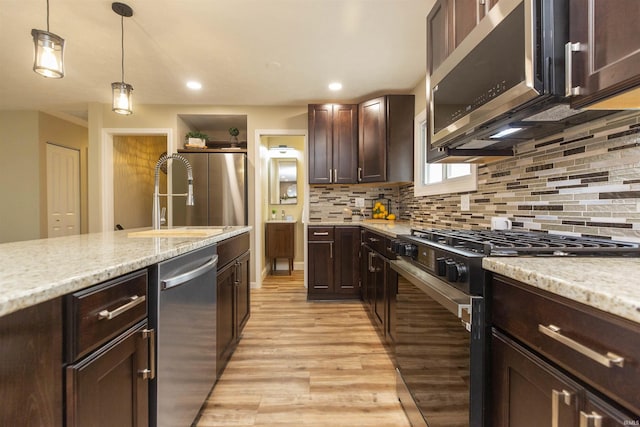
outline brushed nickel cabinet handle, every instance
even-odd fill
[[[580,410],[580,422],[579,427],[602,427],[603,423],[603,417],[594,411],[590,415]]]
[[[313,232],[313,235],[316,236],[328,236],[329,233],[327,232]]]
[[[561,398],[564,405],[571,406],[572,402],[572,398],[573,394],[566,390],[558,391],[554,389],[552,392],[552,427],[560,427],[559,421],[560,417],[560,408]]]
[[[357,177],[358,181],[362,181],[362,168],[360,167],[358,167]]]
[[[554,325],[545,326],[540,324],[538,326],[538,331],[574,350],[600,364],[606,367],[610,368],[614,366],[623,367],[624,365],[624,358],[612,352],[607,352],[606,354],[602,354],[566,336],[562,335],[560,328]]]
[[[145,379],[151,380],[155,378],[156,369],[155,364],[155,329],[145,329],[141,331],[142,339],[149,339],[149,369],[143,369],[138,371],[138,375]]]
[[[572,75],[573,69],[572,61],[574,52],[579,52],[584,50],[583,44],[577,43],[567,42],[565,45],[565,95],[567,97],[581,94],[581,89],[579,86],[573,87]]]
[[[101,320],[105,319],[110,320],[120,315],[142,303],[146,300],[146,296],[141,296],[135,295],[129,298],[129,302],[119,307],[112,311],[107,310],[103,310],[98,313],[98,319]]]
[[[329,183],[333,183],[333,178],[332,180],[333,175],[332,170],[333,169],[329,168]]]
[[[330,242],[330,258],[333,258],[333,242]]]

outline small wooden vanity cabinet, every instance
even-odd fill
[[[277,274],[276,263],[278,258],[286,258],[288,261],[288,273],[290,276],[293,269],[293,264],[295,256],[295,222],[266,222],[265,233],[266,257],[272,260],[272,266],[271,270],[272,274]]]

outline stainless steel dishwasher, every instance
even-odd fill
[[[150,421],[151,426],[190,426],[200,410],[216,380],[216,270],[218,257],[216,253],[216,246],[212,245],[171,259],[157,264],[150,291],[150,322],[157,331],[156,353],[157,357],[157,375],[151,384]]]

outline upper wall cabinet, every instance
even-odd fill
[[[308,109],[309,151],[309,184],[351,184],[357,182],[356,178],[358,139],[358,105],[320,104],[309,104]]]
[[[364,102],[359,105],[358,171],[358,182],[364,183],[375,182],[407,182],[413,180],[413,117],[415,113],[415,95],[388,95]]]
[[[634,108],[640,107],[640,39],[638,31],[638,22],[640,18],[640,0],[618,0],[614,2],[607,0],[570,0],[570,40],[572,44],[571,63],[572,82],[570,86],[576,96],[572,97],[571,107],[580,108],[589,105],[593,108],[613,109]]]
[[[437,0],[427,18],[427,60],[429,74],[433,73],[454,49],[461,43],[492,7],[496,4],[499,0]]]

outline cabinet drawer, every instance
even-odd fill
[[[556,295],[501,277],[494,277],[492,283],[493,292],[491,313],[494,325],[528,345],[572,374],[636,413],[640,413],[640,394],[637,390],[640,373],[640,325]],[[616,356],[625,359],[621,364],[615,363]]]
[[[141,270],[66,296],[67,340],[67,362],[76,360],[147,316],[147,295],[148,281],[147,270]]]
[[[234,260],[250,249],[250,244],[249,233],[243,233],[243,234],[224,240],[217,245],[218,263],[217,269],[220,270],[230,262]]]
[[[318,227],[314,226],[308,228],[308,241],[334,241],[334,227]]]
[[[363,243],[367,245],[380,254],[385,255],[386,253],[386,243],[385,245],[386,238],[383,236],[373,232],[365,230],[363,234]]]

